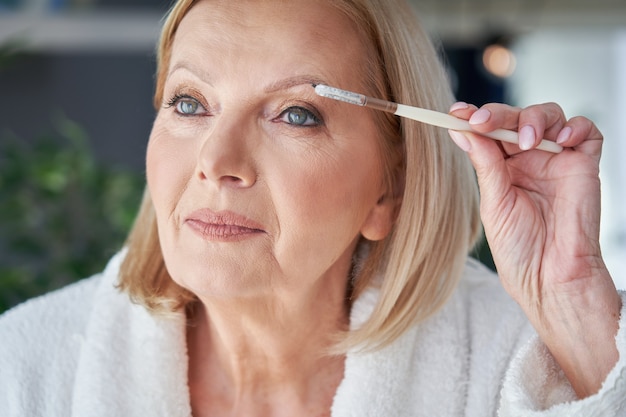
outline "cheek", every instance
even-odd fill
[[[379,199],[381,179],[380,165],[372,154],[360,153],[357,155],[345,155],[341,157],[325,155],[290,164],[290,169],[284,172],[281,181],[281,193],[274,190],[273,199],[281,224],[281,232],[295,232],[307,237],[304,241],[305,248],[312,251],[323,251],[336,245],[347,246],[359,235],[360,229],[368,214]]]
[[[194,153],[190,146],[181,146],[180,141],[173,139],[173,135],[166,129],[160,128],[158,123],[155,123],[148,145],[146,155],[146,168],[147,184],[158,216],[165,212],[170,212],[174,209],[181,194],[193,173],[195,165]]]

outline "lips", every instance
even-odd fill
[[[205,239],[220,241],[237,240],[265,233],[261,225],[241,215],[228,211],[214,212],[208,209],[201,209],[191,213],[185,220],[185,224],[189,226],[193,231],[200,235]]]

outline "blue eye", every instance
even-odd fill
[[[312,112],[302,107],[294,106],[288,108],[281,113],[280,118],[283,121],[295,126],[307,127],[312,126],[317,126],[321,124],[321,120]]]
[[[200,104],[198,100],[192,97],[188,96],[176,95],[166,104],[166,107],[174,107],[176,112],[177,113],[183,116],[187,116],[198,115],[206,113],[205,108]]]
[[[191,114],[195,114],[200,106],[198,102],[194,100],[184,99],[185,100],[180,100],[176,105],[176,109],[179,113],[187,115]]]

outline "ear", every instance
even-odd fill
[[[376,204],[372,208],[365,221],[362,226],[360,231],[363,237],[371,241],[378,241],[384,239],[390,232],[395,221],[396,209],[399,203],[399,199],[391,195],[391,193],[387,193],[382,195]]]

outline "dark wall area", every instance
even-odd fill
[[[98,159],[106,163],[142,171],[144,164],[144,152],[155,113],[151,101],[155,65],[153,53],[140,54],[104,53],[96,54],[60,54],[32,54],[13,57],[10,63],[0,68],[0,129],[3,134],[8,131],[28,141],[54,129],[53,119],[60,115],[78,123],[86,132],[92,148]]]
[[[452,81],[455,94],[458,100],[465,101],[479,106],[491,102],[505,102],[505,85],[503,80],[498,79],[487,73],[482,64],[482,55],[483,49],[479,47],[460,46],[450,46],[445,49],[445,59],[448,67],[452,73]]]

